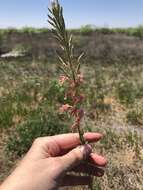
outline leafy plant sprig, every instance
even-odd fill
[[[82,108],[82,104],[85,98],[84,94],[81,94],[81,85],[83,82],[83,77],[80,71],[81,59],[82,58],[84,54],[80,54],[77,58],[75,58],[74,51],[73,39],[72,35],[69,35],[66,29],[65,22],[63,15],[63,9],[58,0],[53,0],[51,3],[51,8],[49,8],[50,15],[49,13],[48,17],[48,21],[52,27],[52,29],[51,30],[55,38],[58,42],[62,51],[62,56],[58,53],[57,53],[60,63],[59,67],[63,73],[64,74],[60,76],[60,80],[59,81],[62,86],[65,83],[67,83],[68,89],[65,95],[66,98],[70,98],[71,100],[71,105],[67,104],[63,105],[60,109],[61,112],[68,112],[75,119],[74,124],[70,127],[73,129],[77,129],[79,134],[81,143],[85,145],[86,142],[83,136],[84,134],[83,130],[81,127],[81,121],[84,115],[84,111]]]

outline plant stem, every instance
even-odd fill
[[[73,85],[74,82],[72,89],[75,93],[76,98],[77,97],[79,96],[79,91],[78,93],[79,87],[80,87],[78,83],[80,83],[78,80],[78,75],[77,75],[80,68],[80,64],[79,62],[82,55],[80,55],[78,59],[75,61],[75,59],[73,57],[73,46],[72,35],[68,35],[68,33],[66,29],[65,22],[63,15],[63,10],[61,6],[58,1],[59,0],[57,0],[52,4],[52,8],[50,9],[49,10],[51,14],[52,15],[48,15],[49,17],[49,22],[52,27],[52,31],[55,37],[58,41],[63,52],[64,56],[59,56],[60,60],[62,64],[60,67],[60,68],[63,72],[70,80]],[[80,126],[80,122],[77,127],[81,143],[81,144],[85,144],[86,142],[83,135],[84,135],[84,133]],[[78,63],[78,66],[75,65],[74,62]],[[66,68],[64,67],[67,66]],[[71,89],[71,86],[70,87]],[[76,106],[77,108],[77,105]]]
[[[86,142],[83,136],[84,134],[83,130],[79,127],[81,126],[78,126],[78,131],[81,143],[82,143],[82,145],[86,144]]]

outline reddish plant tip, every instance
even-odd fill
[[[68,104],[64,104],[66,105],[62,105],[59,110],[60,112],[61,113],[66,112],[73,107]]]

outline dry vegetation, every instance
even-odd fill
[[[83,124],[87,130],[96,131],[100,131],[106,135],[102,141],[95,145],[94,149],[107,157],[109,163],[106,169],[105,176],[101,179],[94,179],[93,190],[142,190],[143,188],[143,130],[143,69],[142,58],[143,44],[139,36],[137,37],[118,34],[112,34],[94,33],[85,35],[77,35],[75,41],[79,51],[83,50],[87,50],[86,63],[83,67],[83,71],[86,78],[86,82],[83,89],[87,95],[87,100],[84,105],[86,110],[86,117]],[[59,133],[63,133],[68,131],[67,120],[67,115],[61,115],[57,112],[59,105],[64,102],[63,95],[65,90],[55,81],[60,72],[55,65],[55,60],[52,58],[53,52],[52,48],[55,47],[55,43],[50,40],[50,34],[44,34],[49,36],[46,42],[42,44],[42,40],[46,36],[38,34],[40,40],[39,49],[35,39],[38,37],[32,36],[29,46],[23,46],[28,49],[29,53],[26,57],[18,59],[1,59],[0,62],[0,146],[0,180],[2,181],[8,174],[11,169],[15,164],[26,152],[34,139],[39,136],[52,135]],[[9,51],[16,47],[23,39],[23,35],[27,37],[25,33],[15,37],[9,36],[10,44],[8,47],[7,38],[3,42],[0,48],[5,51]],[[48,60],[45,59],[44,54],[49,51],[48,56]],[[75,189],[85,189],[80,187]]]

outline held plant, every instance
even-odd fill
[[[52,29],[51,30],[55,38],[58,42],[62,52],[62,55],[58,53],[57,54],[58,58],[60,62],[59,67],[62,72],[62,74],[59,79],[60,85],[65,86],[67,87],[65,91],[65,96],[66,104],[62,105],[60,109],[61,113],[65,112],[69,114],[71,118],[75,119],[74,120],[74,122],[71,128],[73,130],[78,130],[78,131],[80,138],[81,143],[84,144],[86,143],[84,138],[83,136],[84,132],[81,126],[81,122],[84,116],[84,111],[82,107],[83,103],[85,99],[85,95],[83,94],[82,93],[81,86],[83,83],[83,76],[80,71],[81,59],[83,57],[83,53],[77,57],[75,57],[74,52],[74,48],[73,44],[72,35],[69,35],[66,29],[65,23],[63,15],[63,9],[59,3],[58,0],[53,0],[51,3],[51,8],[49,8],[50,15],[49,13],[48,17],[48,21],[52,27]]]

